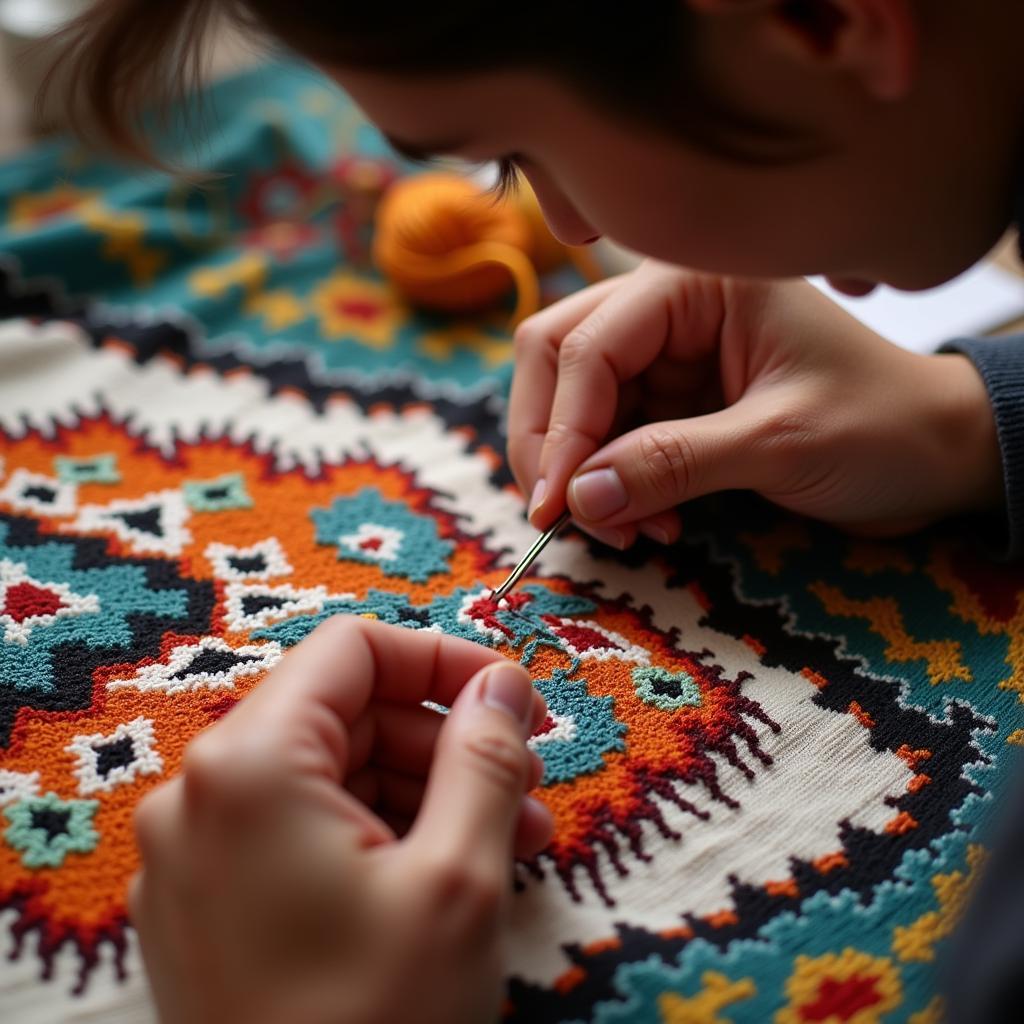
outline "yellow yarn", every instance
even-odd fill
[[[539,273],[544,273],[571,259],[589,280],[599,279],[601,273],[584,248],[567,249],[550,234],[532,191],[524,182],[515,197],[500,203],[464,176],[434,171],[402,179],[392,185],[378,205],[372,257],[379,268],[409,300],[427,308],[454,313],[479,311],[497,302],[514,287],[518,296],[513,317],[515,324],[538,310],[540,303]]]

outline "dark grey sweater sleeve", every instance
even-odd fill
[[[1005,496],[1005,514],[1002,524],[1002,533],[998,539],[986,539],[986,546],[994,548],[993,553],[1004,558],[1015,558],[1024,554],[1024,336],[986,339],[959,339],[943,344],[939,352],[960,352],[970,359],[983,379],[993,408],[1002,461]]]

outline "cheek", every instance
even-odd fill
[[[722,274],[767,277],[795,276],[816,272],[835,263],[835,236],[823,228],[820,216],[789,217],[768,197],[760,198],[749,192],[741,198],[720,193],[717,189],[659,189],[649,181],[649,187],[633,186],[580,199],[595,229],[616,242],[639,253],[696,270]]]

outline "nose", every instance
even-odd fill
[[[577,246],[590,244],[598,240],[602,235],[582,216],[568,197],[548,176],[531,167],[524,167],[523,172],[533,189],[547,224],[553,235],[564,245]]]

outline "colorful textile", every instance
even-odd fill
[[[470,638],[527,664],[551,712],[530,743],[546,762],[540,790],[559,826],[551,847],[518,871],[506,1017],[513,1022],[939,1022],[938,963],[983,860],[988,823],[1013,779],[1024,734],[1024,573],[985,562],[948,530],[889,544],[860,542],[735,495],[687,507],[684,542],[667,552],[648,544],[618,556],[570,532],[552,543],[505,608],[485,596],[533,537],[499,455],[510,343],[500,318],[448,323],[410,313],[373,273],[344,262],[329,200],[314,201],[334,160],[351,151],[384,154],[378,138],[324,82],[285,66],[259,70],[216,90],[219,130],[204,163],[232,173],[200,199],[157,178],[138,180],[58,144],[0,170],[1,314],[0,388],[0,921],[11,958],[0,974],[0,1001],[16,1020],[65,1020],[90,1011],[110,1019],[150,1019],[135,941],[125,915],[124,886],[137,865],[130,813],[141,796],[177,771],[185,743],[251,691],[283,653],[337,611]]]

